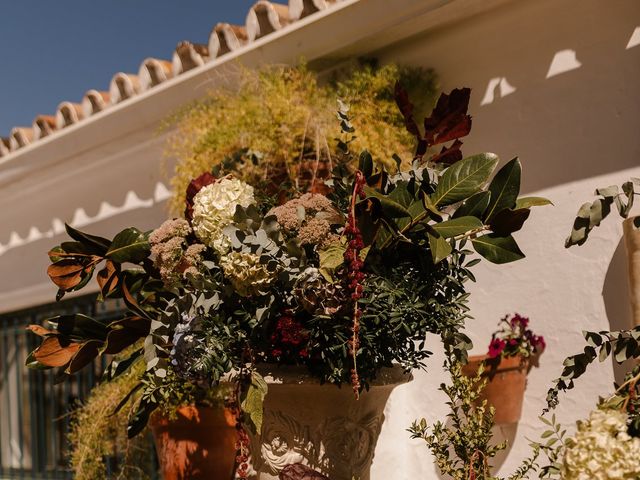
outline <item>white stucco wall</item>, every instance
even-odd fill
[[[516,1],[486,14],[388,48],[379,53],[383,60],[434,67],[440,75],[444,91],[459,86],[472,86],[473,131],[463,149],[468,154],[483,151],[495,151],[504,162],[519,154],[523,164],[523,192],[549,197],[556,206],[535,209],[523,231],[515,235],[528,258],[507,266],[496,266],[483,262],[476,269],[478,283],[471,287],[471,312],[475,319],[467,324],[477,353],[485,353],[488,340],[500,316],[517,311],[530,317],[534,330],[544,335],[548,345],[539,367],[530,373],[521,423],[496,433],[511,442],[506,455],[498,460],[499,474],[508,476],[529,452],[527,438],[535,438],[544,428],[538,420],[550,382],[560,373],[562,359],[582,349],[581,331],[628,327],[630,323],[624,255],[620,222],[613,218],[593,233],[587,245],[566,250],[563,245],[578,207],[591,198],[595,187],[621,183],[631,176],[640,176],[640,93],[640,46],[626,48],[634,32],[640,27],[640,3],[636,1],[566,0]],[[442,356],[435,356],[429,372],[416,373],[414,382],[397,390],[392,397],[374,463],[373,479],[435,479],[440,478],[424,443],[408,440],[406,429],[414,418],[443,419],[447,412],[443,395],[436,387],[446,379],[441,370]],[[557,417],[568,426],[594,406],[598,396],[611,390],[613,378],[612,362],[597,365],[570,395],[562,395]],[[569,70],[547,78],[552,61],[557,54],[555,71]]]

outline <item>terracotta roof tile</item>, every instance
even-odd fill
[[[34,138],[34,133],[32,128],[28,127],[15,127],[11,130],[10,139],[10,148],[12,152],[26,146],[32,142]]]
[[[0,157],[2,157],[9,154],[10,152],[10,142],[8,138],[0,137]]]
[[[176,76],[187,71],[205,64],[209,56],[209,50],[207,45],[199,44],[195,44],[187,41],[183,41],[178,44],[172,58],[172,67],[173,75]]]
[[[249,41],[253,41],[280,29],[290,23],[289,14],[289,9],[287,5],[277,3],[273,3],[265,0],[260,0],[249,10],[246,21],[246,28]]]
[[[63,102],[58,107],[55,117],[56,123],[55,122],[56,129],[60,129],[78,122],[83,119],[84,116],[81,103]]]
[[[112,78],[109,89],[110,100],[111,104],[116,104],[134,96],[140,92],[140,83],[138,75],[130,74],[119,72]]]
[[[0,138],[0,157],[9,155],[14,151],[68,126],[79,122],[108,108],[112,105],[122,102],[187,71],[197,68],[216,58],[231,52],[262,37],[279,30],[300,19],[327,8],[341,0],[290,0],[285,4],[259,0],[251,8],[248,12],[245,26],[231,25],[227,23],[219,23],[211,30],[208,45],[195,44],[187,41],[179,43],[172,56],[171,61],[152,58],[145,59],[141,64],[137,75],[120,72],[113,76],[109,88],[109,92],[90,90],[85,94],[80,104],[66,101],[60,103],[54,116],[40,115],[35,118],[32,127],[16,127],[12,129],[9,138]]]
[[[82,106],[83,115],[85,118],[97,113],[101,111],[106,108],[109,104],[110,95],[109,92],[106,92],[94,90],[89,90],[84,96],[81,104]]]
[[[152,87],[157,85],[173,77],[172,69],[172,65],[169,61],[152,58],[147,58],[141,65],[138,74],[141,91],[145,91]]]
[[[247,43],[247,35],[246,28],[243,26],[231,25],[227,23],[220,23],[215,26],[210,35],[208,44],[210,57],[214,58],[237,49]]]
[[[34,121],[32,126],[33,130],[34,136],[33,140],[37,140],[42,138],[46,136],[55,131],[56,127],[56,123],[55,116],[45,115],[39,115]]]
[[[289,18],[294,21],[325,9],[335,2],[337,0],[289,0]]]

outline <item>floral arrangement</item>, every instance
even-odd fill
[[[206,400],[206,392],[225,381],[236,385],[228,402],[238,414],[238,473],[247,472],[247,429],[260,432],[266,384],[260,375],[260,364],[304,365],[321,382],[351,385],[356,396],[365,391],[382,368],[397,365],[408,371],[425,366],[430,354],[425,341],[428,332],[440,335],[449,358],[464,359],[471,342],[461,330],[467,317],[465,281],[474,278],[470,270],[482,257],[498,265],[524,258],[512,234],[522,228],[533,206],[550,203],[539,197],[519,198],[521,164],[516,157],[493,174],[500,160],[493,154],[485,153],[462,158],[462,138],[471,131],[471,118],[467,113],[470,89],[460,89],[442,95],[421,129],[406,91],[398,85],[394,94],[409,132],[417,139],[416,154],[410,163],[394,156],[395,168],[390,171],[365,151],[356,156],[351,149],[355,137],[348,106],[340,102],[338,116],[342,131],[331,179],[326,181],[326,193],[300,192],[282,203],[231,174],[204,173],[190,183],[185,194],[185,217],[169,220],[149,234],[130,227],[109,240],[66,227],[73,240],[50,250],[49,275],[59,289],[58,299],[85,286],[101,263],[96,276],[102,298],[123,298],[129,313],[109,325],[79,314],[50,318],[50,328],[31,326],[44,340],[28,359],[29,366],[59,369],[66,376],[89,364],[97,355],[116,353],[144,338],[144,345],[109,368],[107,378],[117,377],[138,361],[146,363],[140,384],[136,386],[137,408],[129,427],[129,436],[139,432],[157,407]]]
[[[546,345],[543,337],[536,335],[528,328],[530,319],[517,313],[502,318],[499,323],[499,330],[493,333],[488,349],[488,357],[491,359],[519,356],[523,358],[528,358],[532,356],[541,354]]]

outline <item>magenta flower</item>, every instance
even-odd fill
[[[506,342],[504,340],[497,338],[493,338],[489,345],[489,349],[488,354],[489,358],[496,358],[500,356],[504,350],[506,346]]]

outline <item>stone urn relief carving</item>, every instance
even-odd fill
[[[334,480],[350,480],[355,477],[361,480],[369,480],[374,453],[384,418],[383,412],[389,396],[395,387],[411,380],[411,375],[403,373],[400,367],[385,369],[357,401],[350,387],[345,384],[342,388],[329,384],[322,385],[307,373],[306,369],[295,367],[277,367],[270,369],[263,366],[259,369],[270,387],[265,400],[263,424],[261,434],[252,438],[252,463],[259,480],[278,480],[278,475],[286,465],[300,463],[308,466]]]

